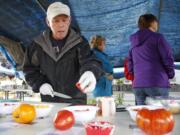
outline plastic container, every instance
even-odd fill
[[[97,100],[97,105],[100,109],[98,113],[99,116],[108,117],[114,116],[116,111],[115,102],[113,97],[99,97],[95,100]]]
[[[101,121],[97,121],[99,122],[91,122],[84,124],[86,132],[86,135],[113,135],[113,134],[115,127],[112,123]]]

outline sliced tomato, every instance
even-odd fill
[[[76,87],[82,92],[83,92],[83,90],[80,85],[80,83],[76,83]]]

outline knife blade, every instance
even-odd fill
[[[130,123],[129,126],[130,129],[138,129],[138,126],[134,123]]]
[[[71,99],[72,97],[68,95],[62,94],[64,93],[54,92],[56,91],[53,92],[54,96],[55,96],[68,99]]]

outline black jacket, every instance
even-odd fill
[[[75,84],[77,83],[81,75],[86,71],[92,71],[97,79],[101,76],[102,72],[101,67],[101,63],[96,58],[92,51],[91,51],[87,40],[73,30],[71,29],[64,46],[58,56],[52,46],[50,39],[50,31],[46,30],[43,34],[36,38],[28,48],[27,48],[25,56],[23,70],[25,73],[25,78],[28,83],[32,88],[34,92],[39,92],[40,86],[44,83],[48,83],[52,85],[54,91],[60,92],[68,95],[73,98],[69,100],[56,97],[52,98],[49,96],[41,95],[42,101],[51,102],[66,102],[75,103],[79,104],[86,103],[86,95],[76,88]]]

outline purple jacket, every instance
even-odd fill
[[[165,88],[169,87],[169,79],[173,78],[175,74],[174,69],[174,62],[172,52],[170,46],[165,39],[162,34],[153,32],[148,29],[144,29],[138,31],[132,35],[130,37],[131,47],[129,51],[128,66],[128,68],[129,72],[134,74],[133,88],[143,87],[146,88],[156,87],[161,88]]]

